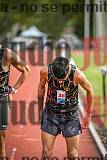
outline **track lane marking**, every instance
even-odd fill
[[[13,146],[11,155],[10,160],[14,160],[17,149],[18,148],[14,147]]]

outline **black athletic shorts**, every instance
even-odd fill
[[[41,124],[41,130],[45,132],[54,136],[56,136],[61,133],[62,133],[63,137],[66,137],[64,138],[75,136],[81,133],[82,131],[80,122],[77,111],[76,110],[73,114],[73,112],[63,113],[58,114],[54,114],[53,111],[46,108],[45,108],[42,115]]]
[[[9,105],[8,96],[6,96],[1,98],[0,99],[0,130],[4,130],[7,129],[8,125],[8,111]]]

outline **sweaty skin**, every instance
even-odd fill
[[[17,54],[10,50],[11,49],[6,48],[4,52],[2,67],[3,68],[5,72],[9,71],[10,67],[10,65],[13,65],[18,71],[22,73],[18,80],[16,82],[13,87],[14,87],[17,91],[19,87],[20,87],[30,74],[31,72],[30,68],[29,67]],[[12,96],[10,93],[9,97],[10,101],[12,100]]]
[[[5,71],[8,71],[11,64],[19,71],[22,73],[18,80],[17,81],[14,85],[13,87],[16,89],[18,89],[23,83],[29,75],[30,75],[31,71],[28,65],[15,53],[9,49],[6,49],[4,53],[3,67]]]
[[[80,84],[85,91],[86,91],[87,99],[87,114],[84,120],[84,124],[83,128],[87,128],[89,125],[91,118],[92,108],[93,110],[94,98],[93,87],[92,86],[85,76],[83,72],[78,69],[77,68],[74,76],[74,83],[76,84]]]
[[[84,123],[83,127],[86,128],[88,127],[90,122],[91,116],[91,111],[93,107],[93,89],[91,85],[87,79],[86,78],[84,74],[77,68],[74,74],[74,80],[73,78],[74,85],[80,84],[86,92],[87,94],[87,105],[88,103],[86,118],[85,116]],[[43,106],[45,91],[45,86],[47,82],[48,84],[48,67],[43,67],[40,72],[40,80],[38,88],[38,102],[39,118],[41,121],[42,110],[43,112]],[[56,136],[54,136],[45,132],[42,129],[41,133],[42,145],[42,153],[41,160],[44,160],[45,157],[48,157],[48,159],[51,159],[53,151],[54,144],[55,142]],[[78,157],[79,138],[80,137],[79,134],[77,135],[65,138],[67,150],[67,157],[71,159],[77,157]],[[70,72],[68,72],[68,75],[66,77],[68,76]]]
[[[93,108],[94,99],[93,97],[94,95],[92,86],[85,76],[84,73],[77,68],[76,69],[74,76],[74,80],[73,80],[75,85],[80,84],[85,91],[86,91],[87,95],[87,114],[84,120],[84,128],[89,126],[91,115],[91,111]],[[39,117],[41,120],[41,115],[43,110],[43,106],[45,91],[45,85],[48,80],[48,66],[47,68],[46,66],[42,68],[40,72],[40,80],[38,88],[38,105],[39,113]]]
[[[40,72],[40,81],[38,87],[38,104],[39,116],[39,120],[41,120],[41,117],[43,109],[43,105],[45,92],[45,85],[48,80],[48,69],[46,66],[42,68]]]

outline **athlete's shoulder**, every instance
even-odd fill
[[[75,74],[76,77],[79,78],[83,75],[83,73],[80,69],[76,67]]]
[[[6,47],[5,48],[4,53],[4,57],[7,61],[11,63],[12,62],[12,58],[15,53],[16,52],[14,52],[10,49]]]
[[[79,69],[76,67],[75,73],[74,76],[74,82],[77,84],[80,82],[83,77],[85,77],[84,73]]]
[[[48,66],[46,65],[42,67],[41,66],[40,72],[42,72],[43,73],[48,71]]]
[[[86,78],[84,74],[80,69],[76,68],[75,75],[75,81],[78,83],[82,80]]]
[[[5,47],[4,49],[3,56],[5,61],[10,64],[11,62],[12,52],[9,48]]]
[[[40,70],[40,75],[43,76],[47,77],[48,73],[48,66],[43,66]]]

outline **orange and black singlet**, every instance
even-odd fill
[[[48,108],[58,111],[65,112],[74,111],[78,109],[78,85],[75,86],[73,81],[74,75],[76,68],[76,66],[71,64],[70,63],[71,67],[70,72],[67,78],[66,79],[62,79],[60,80],[55,78],[55,77],[52,70],[52,64],[49,64],[48,67],[48,89],[46,101],[46,107],[50,107]]]
[[[0,98],[8,95],[9,93],[10,88],[9,87],[8,82],[9,84],[9,79],[10,71],[5,72],[2,67],[2,62],[3,64],[2,59],[3,61],[3,55],[5,48],[4,46],[0,45]]]

